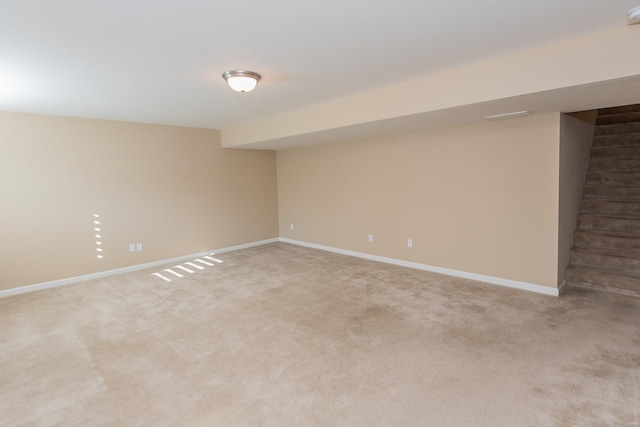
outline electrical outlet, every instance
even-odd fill
[[[137,243],[136,245],[136,249],[137,251],[141,251],[143,250],[143,246],[142,243]]]
[[[408,248],[412,248],[413,246],[413,244],[412,239],[408,239],[407,244]]]
[[[294,225],[292,222],[290,225],[290,230],[294,230]]]
[[[373,242],[373,234],[369,234],[368,238],[369,242]]]
[[[129,247],[130,251],[131,252],[135,252],[136,250],[136,245],[133,243],[131,243]]]

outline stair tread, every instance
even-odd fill
[[[593,200],[594,199],[599,200],[620,199],[624,199],[632,201],[636,201],[640,200],[640,186],[634,186],[630,185],[628,186],[616,185],[594,184],[585,184],[583,190],[583,199]]]
[[[636,174],[640,173],[640,171],[589,171],[586,173],[593,173],[612,174]]]
[[[619,237],[640,240],[640,233],[634,233],[615,231],[596,229],[579,229],[574,232],[577,233],[586,233],[595,234],[603,236]]]
[[[590,159],[590,163],[606,164],[610,164],[612,166],[626,163],[630,163],[637,162],[640,158],[640,154],[631,155],[627,154],[622,157],[595,157],[592,155]],[[614,167],[620,167],[616,166]]]
[[[591,152],[608,151],[616,151],[614,150],[622,147],[614,146],[592,146],[591,148]],[[640,148],[636,145],[631,144],[624,147],[629,149],[628,151],[640,150]]]
[[[602,108],[598,110],[598,117],[614,116],[636,112],[640,112],[640,105],[636,104],[628,104],[630,105],[616,106],[612,107]]]
[[[573,247],[569,252],[578,254],[582,253],[587,254],[603,255],[623,258],[632,259],[636,259],[640,261],[640,257],[637,252],[633,252],[621,250],[598,248]]]
[[[632,217],[640,218],[640,200],[631,198],[623,199],[597,198],[598,197],[586,197],[581,200],[579,213],[583,214],[587,214],[591,213],[607,215],[624,215]]]
[[[631,128],[635,127],[633,125],[637,124],[639,122],[632,122],[628,123],[618,123],[602,124],[595,126],[598,128],[607,128],[609,129],[617,127],[627,128]],[[636,133],[640,133],[640,131],[637,131],[633,132],[628,132],[631,134]]]
[[[593,148],[603,147],[626,146],[636,146],[635,142],[630,142],[630,140],[637,141],[637,134],[604,134],[602,135],[594,135],[594,140],[617,140],[621,141],[621,145],[611,145],[607,146],[593,145]]]
[[[594,145],[593,148],[625,148],[639,146],[640,144],[640,140],[638,143],[634,144],[627,143],[627,144],[604,145]]]
[[[636,160],[640,159],[640,153],[609,153],[604,151],[606,150],[601,150],[602,147],[596,147],[592,150],[598,149],[595,153],[591,153],[590,161],[596,161],[601,162],[619,160]],[[624,148],[626,147],[616,146],[614,147],[605,147],[608,148]]]
[[[617,106],[606,108],[602,108],[598,110],[598,117],[607,116],[625,115],[627,114],[640,113],[640,104],[630,104],[628,105]]]
[[[597,125],[595,129],[595,135],[598,136],[608,135],[615,136],[640,136],[640,123],[620,123],[622,124],[617,124]]]
[[[595,216],[601,218],[619,219],[628,220],[640,220],[640,216],[637,216],[625,214],[600,213],[586,212],[581,212],[577,215],[580,216]]]
[[[608,134],[604,133],[606,134],[594,134],[595,139],[596,138],[610,138],[623,137],[620,139],[634,139],[633,137],[628,135],[629,134]],[[621,124],[614,124],[610,125],[599,125],[595,126],[596,130],[598,127],[609,126],[618,126]]]
[[[611,288],[602,286],[594,285],[587,283],[572,281],[568,282],[567,281],[568,289],[576,288],[583,289],[587,289],[590,291],[603,292],[616,294],[634,298],[640,298],[640,291],[631,290],[619,288]]]
[[[607,187],[612,188],[610,187],[616,188],[620,187],[621,188],[640,188],[640,185],[628,184],[597,184],[591,183],[589,184],[585,184],[584,187]]]
[[[589,166],[588,171],[591,172],[615,173],[640,173],[640,166],[636,167],[635,165],[633,168],[625,167],[621,169],[619,166],[614,167],[608,166],[603,167],[601,166],[595,167],[593,163],[590,163]],[[622,159],[616,159],[619,160],[624,160]],[[628,159],[623,159],[626,160]]]
[[[590,271],[598,273],[621,277],[625,278],[636,279],[640,281],[640,271],[639,273],[608,269],[598,267],[586,266],[570,264],[567,268],[567,270],[571,270]]]
[[[591,164],[590,164],[587,170],[588,173],[633,173],[640,174],[640,167],[632,169],[626,168],[622,169],[622,170],[618,168],[607,168],[595,167]]]
[[[625,112],[620,112],[613,114],[598,114],[596,123],[599,125],[611,124],[620,123],[633,123],[640,122],[640,112],[636,111],[629,111]]]
[[[640,172],[618,172],[595,171],[587,170],[585,178],[585,184],[604,185],[635,185],[636,183],[640,183]]]
[[[632,220],[640,220],[640,215],[634,215],[627,213],[621,214],[606,212],[590,212],[587,210],[578,212],[578,215],[597,215],[603,218],[617,219]],[[597,200],[595,199],[588,199],[591,200]]]
[[[640,156],[633,158],[625,157],[627,158],[601,158],[593,157],[589,160],[588,169],[589,171],[618,172],[640,172]]]
[[[594,201],[605,201],[610,200],[606,197],[608,196],[603,196],[595,194],[596,195],[590,194],[586,194],[583,196],[583,200]],[[636,195],[631,195],[626,198],[626,200],[633,201],[640,203],[640,194]]]
[[[599,202],[603,202],[624,203],[639,203],[637,199],[629,198],[617,198],[604,197],[602,198],[598,198],[596,199],[592,198],[584,199],[584,198],[581,200],[587,200],[590,202],[594,201]]]

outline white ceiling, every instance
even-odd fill
[[[456,0],[306,0],[237,1],[189,0],[0,0],[0,110],[222,129],[252,119],[460,65],[474,61],[626,24],[626,15],[640,0]],[[225,71],[240,68],[258,72],[264,77],[254,92],[243,95],[230,90],[220,75]]]

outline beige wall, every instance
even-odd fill
[[[569,115],[561,114],[560,129],[559,195],[558,265],[558,283],[561,284],[564,280],[566,267],[569,263],[569,252],[573,244],[573,233],[577,225],[576,221],[580,206],[583,190],[585,173],[587,168],[593,136],[597,111]]]
[[[165,126],[8,113],[0,113],[0,233],[0,290],[92,273],[270,238],[278,237],[275,156],[274,152],[222,150],[218,131]],[[101,215],[103,260],[97,259],[92,216],[95,212]],[[143,252],[129,253],[129,243],[143,243]]]
[[[546,114],[477,125],[373,138],[340,144],[277,151],[278,195],[281,237],[458,270],[557,288],[558,207],[559,114]],[[374,233],[374,242],[368,243],[368,233]],[[414,248],[407,248],[408,238],[413,239]]]

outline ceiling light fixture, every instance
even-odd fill
[[[506,113],[494,115],[486,116],[485,119],[490,120],[509,118],[526,115],[527,115],[531,113],[527,110],[522,110],[524,111],[521,111]]]
[[[628,23],[629,25],[638,24],[640,23],[640,6],[637,6],[629,11],[628,16]]]
[[[261,77],[260,75],[256,73],[251,71],[241,70],[231,70],[233,71],[228,71],[222,74],[222,76],[233,90],[243,93],[248,92],[254,89]]]

